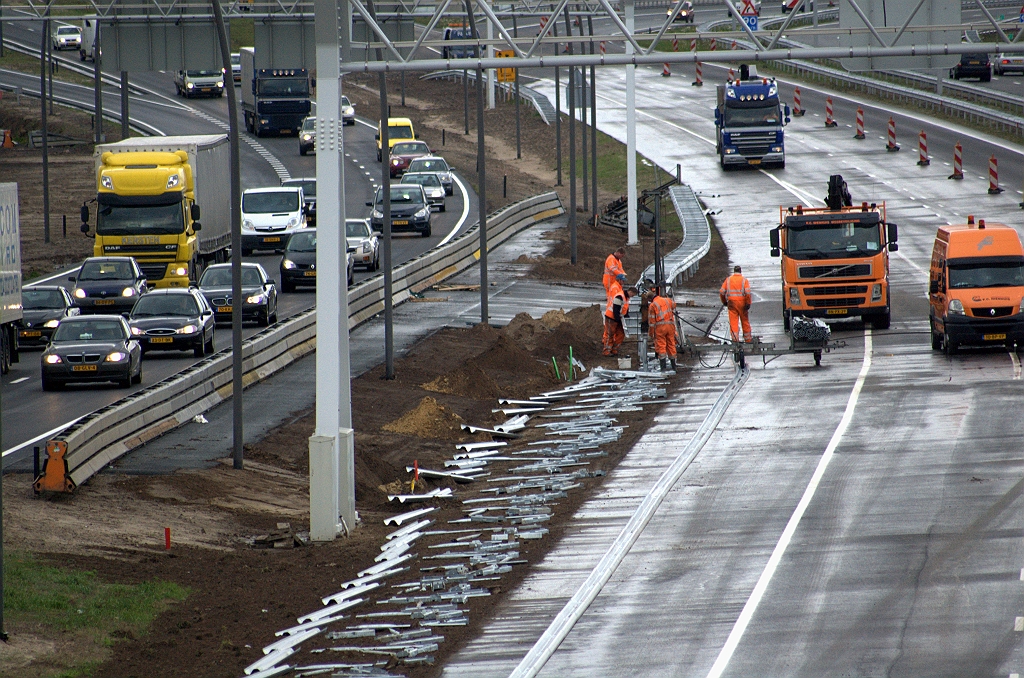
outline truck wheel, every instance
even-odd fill
[[[930,327],[931,345],[932,350],[941,350],[942,346],[942,336],[935,331],[934,320],[930,318],[929,323]]]
[[[8,374],[11,366],[11,348],[9,340],[8,331],[6,328],[0,327],[0,374]]]
[[[783,312],[783,324],[784,330],[788,332],[790,329],[791,321],[791,317],[789,312],[784,309]]]
[[[943,332],[942,342],[944,351],[947,356],[951,356],[955,354],[958,349],[958,345],[954,342],[951,341],[947,333]]]
[[[888,309],[882,314],[876,315],[872,320],[872,329],[881,330],[889,329],[891,322],[891,314]]]

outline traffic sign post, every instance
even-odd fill
[[[740,14],[747,26],[752,31],[759,31],[759,23],[758,10],[754,5],[752,0],[744,0]]]
[[[754,16],[743,16],[744,20],[750,30],[755,32],[759,30],[759,19],[756,15]]]

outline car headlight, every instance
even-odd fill
[[[242,228],[248,230],[252,230],[254,229],[254,225],[252,221],[247,219],[242,221]]]
[[[165,186],[166,190],[170,190],[175,188],[179,185],[180,179],[180,175],[176,173],[169,176]]]
[[[138,327],[132,327],[130,328],[131,334],[134,336],[141,336],[145,334],[145,330],[142,329]]]
[[[112,177],[108,176],[101,176],[101,185],[103,189],[113,190],[112,183]]]
[[[367,242],[363,242],[361,248],[363,253],[368,253],[372,251],[372,248],[371,243]]]
[[[126,360],[127,356],[126,352],[116,351],[107,355],[105,359],[106,362],[121,362]]]
[[[122,291],[121,296],[126,297],[133,297],[136,293],[135,289],[131,287],[127,287]]]
[[[44,362],[48,364],[59,364],[63,362],[60,356],[55,354],[51,354],[44,357]]]
[[[262,304],[266,300],[266,296],[262,293],[257,294],[253,295],[246,298],[246,303],[251,304]]]
[[[791,306],[800,305],[799,289],[796,287],[790,287],[789,292],[789,298]]]
[[[188,324],[176,330],[176,334],[183,334],[187,335],[196,333],[198,331],[198,327],[193,324]]]
[[[961,301],[957,299],[952,299],[948,305],[948,311],[949,315],[965,315],[964,307]]]
[[[871,301],[876,302],[882,299],[882,283],[875,283],[872,288]]]
[[[310,134],[303,134],[302,136],[302,140],[305,141],[310,141],[311,139],[312,138]]]
[[[218,81],[216,85],[219,88],[223,88],[224,84],[223,85],[223,81]]]
[[[184,277],[188,275],[188,265],[179,265],[171,269],[171,275]]]
[[[776,153],[780,153],[783,152],[783,148],[781,145],[777,145],[770,148],[770,152]]]
[[[192,89],[194,88],[194,84],[190,82],[186,84],[187,89]]]
[[[55,328],[59,325],[59,320],[57,319],[53,319],[48,321],[43,325],[46,328]]]
[[[343,115],[354,115],[354,107],[349,106],[343,108]]]
[[[727,147],[723,150],[725,154],[734,154],[736,153],[736,149]]]
[[[286,223],[288,228],[292,228],[298,225],[299,223],[299,217],[296,216],[289,219],[290,220]]]
[[[402,163],[401,159],[395,158],[396,159],[392,159],[391,164],[395,166],[398,166],[402,164]]]
[[[377,219],[383,219],[383,212],[379,210],[375,209],[372,212],[372,218]]]
[[[430,209],[428,205],[415,213],[414,217],[419,218],[426,218],[430,213]]]
[[[74,297],[79,299],[83,299],[87,297],[85,290],[80,288],[76,288],[73,292]]]
[[[296,268],[296,264],[292,261],[287,259],[283,259],[281,265],[283,269],[291,270]]]

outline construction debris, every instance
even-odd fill
[[[249,545],[255,548],[267,548],[284,549],[304,546],[309,543],[309,537],[308,532],[295,532],[289,523],[285,522],[277,523],[276,529],[267,534],[253,537],[248,540]]]
[[[794,316],[791,321],[792,338],[796,340],[820,343],[827,341],[830,337],[831,329],[823,320],[816,318],[811,319],[799,316]]]

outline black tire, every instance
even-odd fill
[[[301,156],[306,156],[307,154],[307,149],[303,148],[305,147],[300,146],[299,148],[299,152]]]
[[[258,318],[258,325],[261,327],[268,327],[270,324],[270,320],[269,307],[267,312],[263,315]]]
[[[874,316],[872,320],[872,328],[878,330],[885,330],[890,328],[891,322],[891,314],[888,308],[884,313]]]
[[[930,318],[930,326],[931,346],[932,350],[942,350],[942,336],[935,331],[934,325],[934,321]]]
[[[205,346],[205,350],[207,354],[211,354],[215,352],[215,331],[211,333],[210,339],[206,342]]]
[[[275,305],[274,312],[269,316],[268,320],[269,324],[274,324],[278,322],[278,311]]]
[[[138,384],[142,384],[142,375],[143,377],[141,359],[138,374],[134,377],[130,379],[131,383]]]
[[[295,291],[295,284],[290,283],[286,280],[282,279],[282,291],[286,293],[290,293]]]
[[[431,235],[431,227],[427,226],[429,227],[425,230],[421,232],[421,236],[425,238],[430,237]]]
[[[123,379],[118,380],[117,383],[119,388],[126,389],[131,387],[134,381],[134,377],[129,374],[129,376]]]
[[[946,356],[951,356],[957,353],[958,349],[958,345],[950,340],[948,334],[943,333],[942,342],[944,352]]]
[[[371,271],[376,271],[380,269],[380,265],[379,250],[375,254],[375,256],[373,261]]]
[[[60,390],[61,388],[61,384],[55,380],[49,379],[44,376],[42,379],[42,390],[50,392]]]
[[[9,334],[6,328],[0,327],[0,373],[5,375],[9,373],[12,364],[11,353],[11,347],[9,339]]]
[[[206,351],[206,346],[205,342],[201,338],[199,342],[193,348],[194,358],[201,358],[205,357]]]
[[[789,331],[791,324],[791,316],[789,312],[784,309],[783,314],[783,323],[784,331]]]
[[[440,212],[446,212],[446,204],[444,203],[442,203],[440,207]]]

